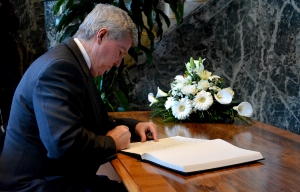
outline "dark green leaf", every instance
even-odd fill
[[[142,4],[142,10],[145,15],[147,19],[147,23],[151,31],[153,29],[153,25],[152,12],[152,0],[148,0],[146,1]]]
[[[126,97],[122,91],[120,90],[115,90],[114,93],[116,96],[122,107],[123,107],[125,111],[129,111],[130,110],[129,103]]]
[[[139,0],[132,0],[131,8],[132,12],[132,17],[131,17],[134,22],[137,26],[138,30],[142,31],[140,30],[142,29],[139,29],[142,24],[143,26],[142,12],[141,5]]]
[[[170,25],[170,20],[168,16],[167,15],[166,16],[164,12],[158,9],[156,10],[158,14],[159,12],[159,15],[155,17],[159,17],[160,14],[164,19],[164,21],[165,21],[167,26],[169,27]]]
[[[149,39],[151,43],[151,50],[155,49],[154,48],[154,42],[155,36],[152,31],[148,29],[148,28],[144,26],[144,28],[146,31]]]
[[[66,9],[71,9],[74,4],[74,0],[69,0],[66,5],[65,8]]]
[[[54,14],[57,14],[61,7],[64,3],[66,0],[57,0],[57,1],[54,7]]]
[[[147,59],[151,64],[153,60],[152,51],[151,50],[142,45],[139,45],[140,49],[146,53]]]
[[[73,25],[66,28],[66,30],[62,36],[61,35],[60,42],[61,42],[65,39],[69,37],[74,35],[78,29],[79,25],[78,23],[77,25]]]
[[[131,47],[128,52],[129,55],[136,61],[138,61],[138,52],[135,48]]]
[[[102,76],[98,76],[94,78],[94,81],[98,90],[101,90],[102,86],[101,88]]]

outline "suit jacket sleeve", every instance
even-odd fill
[[[78,65],[74,65],[74,61],[62,60],[56,60],[49,64],[49,67],[45,67],[43,72],[41,72],[33,92],[33,101],[34,109],[40,133],[40,137],[47,150],[47,157],[55,161],[58,160],[62,166],[70,166],[70,169],[75,166],[83,172],[93,172],[98,169],[99,165],[108,161],[116,156],[116,149],[115,144],[112,138],[104,135],[108,130],[108,117],[106,122],[104,116],[100,126],[95,123],[94,127],[89,123],[89,127],[85,127],[86,118],[94,114],[88,110],[93,110],[88,103],[90,94],[88,91],[86,83],[82,80],[84,77]]]
[[[111,116],[109,116],[109,120],[112,127],[114,127],[120,125],[124,125],[128,126],[131,133],[134,134],[135,134],[135,126],[140,122],[142,121],[140,121],[135,119],[129,118],[118,118]]]

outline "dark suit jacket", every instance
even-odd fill
[[[0,161],[0,190],[30,189],[36,183],[41,183],[46,179],[50,180],[62,176],[77,176],[95,175],[100,165],[116,157],[116,151],[115,144],[112,138],[104,135],[116,125],[110,123],[109,118],[86,63],[79,49],[73,39],[69,38],[37,59],[28,69],[22,78],[16,90],[13,101],[3,152]],[[127,124],[132,132],[138,121],[131,119],[116,119],[117,124]]]

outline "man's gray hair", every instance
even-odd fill
[[[133,22],[128,13],[121,9],[115,6],[106,4],[97,4],[93,10],[88,14],[76,33],[73,37],[76,37],[84,40],[88,40],[94,36],[102,28],[107,28],[108,32],[109,38],[115,40],[119,40],[124,39],[127,34],[131,35],[132,41],[132,47],[137,46],[138,42],[138,38],[136,26]]]

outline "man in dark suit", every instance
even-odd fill
[[[152,132],[152,139],[158,141],[155,123],[147,122],[140,122],[133,119],[127,119],[109,118],[92,78],[103,74],[113,66],[119,66],[122,59],[131,46],[136,45],[137,41],[136,27],[126,12],[114,6],[98,4],[86,18],[73,38],[69,38],[37,59],[26,71],[17,88],[14,96],[2,155],[0,159],[0,191],[96,191],[121,191],[120,187],[105,177],[96,176],[96,172],[100,165],[109,161],[116,157],[116,152],[129,146],[131,135],[136,135],[140,137],[142,142],[147,140],[146,132]]]

